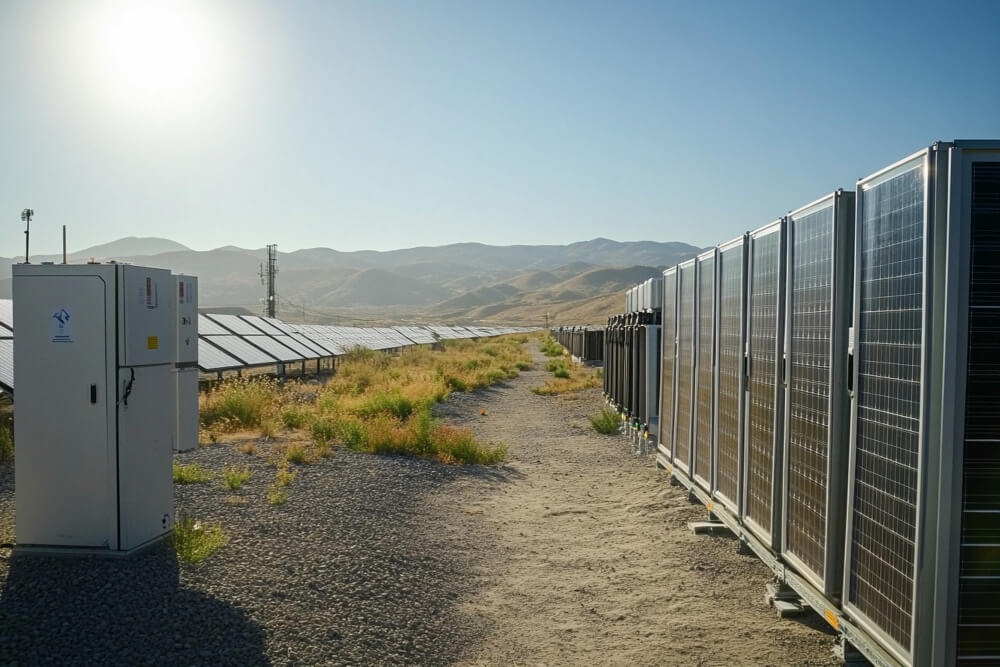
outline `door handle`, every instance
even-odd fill
[[[91,404],[97,404],[97,384],[90,384],[90,400]]]

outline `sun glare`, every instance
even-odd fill
[[[207,10],[207,3],[172,1],[116,2],[88,13],[85,22],[86,50],[90,55],[83,74],[94,87],[94,92],[104,100],[131,112],[176,114],[194,111],[212,102],[225,84],[227,46],[224,31]]]

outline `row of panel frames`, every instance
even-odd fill
[[[955,662],[1000,660],[1000,485],[1000,416],[995,406],[1000,393],[1000,179],[1000,142],[939,143],[858,182],[858,193],[838,191],[765,226],[664,272],[659,460],[703,490],[759,540],[878,641],[882,648],[903,664],[951,664]]]

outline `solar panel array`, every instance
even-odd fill
[[[697,482],[710,491],[714,410],[713,402],[714,382],[715,325],[715,289],[716,255],[714,251],[707,255],[699,256],[697,261],[698,269],[698,312],[696,382],[696,402],[693,464],[692,474]]]
[[[743,363],[744,355],[743,328],[743,308],[745,273],[745,238],[741,238],[738,243],[721,249],[719,255],[719,289],[718,358],[717,423],[716,442],[716,496],[733,511],[738,511],[740,487],[740,454],[742,439],[743,411]]]
[[[687,471],[690,465],[692,425],[692,415],[694,398],[693,391],[695,316],[695,278],[696,268],[692,261],[679,266],[678,271],[679,295],[677,349],[676,411],[675,422],[674,455],[675,462]]]
[[[279,365],[340,356],[357,347],[375,350],[388,350],[452,339],[492,337],[512,333],[521,333],[534,330],[529,328],[497,327],[427,327],[421,326],[365,328],[287,323],[276,319],[257,316],[207,313],[198,315],[199,340],[198,367],[205,372],[217,372]],[[13,316],[12,299],[0,299],[0,389],[13,393]]]
[[[830,426],[831,347],[833,303],[834,198],[828,204],[801,217],[789,219],[791,258],[788,277],[789,302],[788,363],[788,429],[786,454],[787,510],[785,551],[796,556],[819,578],[823,579],[826,551],[827,494]]]
[[[783,257],[782,234],[780,230],[752,237],[750,249],[750,278],[748,306],[748,331],[750,356],[749,389],[749,420],[747,434],[747,459],[746,492],[744,516],[770,537],[772,533],[772,513],[774,507],[777,403],[776,393],[780,323],[781,279]]]
[[[676,366],[675,356],[677,277],[676,269],[664,273],[663,282],[664,290],[662,304],[661,353],[661,375],[660,388],[661,402],[659,412],[659,427],[660,431],[659,442],[668,455],[672,452],[673,444],[675,370]]]

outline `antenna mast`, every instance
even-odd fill
[[[260,273],[261,283],[266,286],[266,294],[264,302],[264,307],[265,315],[270,318],[276,318],[277,312],[276,278],[277,270],[277,244],[268,244],[266,247],[266,261],[260,265]]]

